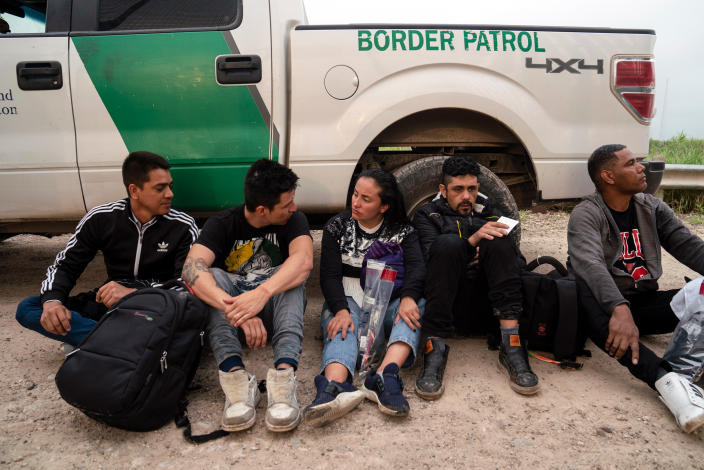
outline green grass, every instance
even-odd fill
[[[704,215],[696,214],[694,214],[684,219],[688,222],[693,225],[704,225]]]
[[[679,135],[664,141],[650,139],[649,157],[658,160],[664,159],[668,164],[685,164],[704,165],[704,139],[696,139],[688,138],[682,131]],[[699,224],[704,223],[704,194],[696,190],[664,190],[663,199],[679,214],[691,214],[688,220],[693,224]]]
[[[693,216],[704,216],[704,192],[693,190],[663,190],[663,199],[673,210],[679,214],[683,214],[692,213]]]
[[[668,163],[675,164],[693,164],[700,165],[704,164],[704,139],[693,139],[689,138],[682,132],[677,136],[664,141],[650,139],[649,154],[650,158],[664,160]]]

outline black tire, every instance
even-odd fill
[[[438,186],[442,178],[442,165],[447,156],[433,156],[416,160],[396,169],[393,173],[404,196],[408,215],[412,217],[421,206],[434,198],[439,191]],[[506,216],[516,220],[521,220],[518,207],[509,189],[499,177],[484,166],[480,165],[481,173],[478,179],[480,186],[479,191],[486,196]],[[519,223],[512,231],[510,236],[518,248],[520,242],[521,227]]]

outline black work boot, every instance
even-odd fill
[[[416,380],[415,387],[416,393],[422,398],[428,400],[437,400],[444,392],[443,376],[450,348],[444,342],[441,338],[428,338],[425,344],[425,351],[423,357],[423,366]]]
[[[508,372],[509,376],[509,384],[512,389],[518,393],[525,395],[531,395],[537,393],[539,389],[538,377],[532,371],[529,365],[526,348],[521,344],[520,337],[518,333],[518,327],[509,329],[501,329],[502,340],[499,349],[499,364],[503,366]]]

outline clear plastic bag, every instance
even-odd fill
[[[357,364],[360,378],[365,376],[371,368],[379,363],[383,355],[385,340],[383,322],[394,285],[397,272],[393,268],[385,267],[378,274],[370,271],[370,265],[372,270],[378,269],[378,263],[367,263],[364,298],[359,326],[359,344]]]
[[[373,306],[376,301],[376,294],[380,277],[385,267],[385,263],[383,261],[373,260],[369,260],[365,269],[366,278],[365,279],[363,303],[361,306],[363,311],[367,313],[371,312]]]
[[[689,378],[694,383],[700,386],[704,384],[704,276],[690,282],[674,296],[670,304],[673,311],[678,317],[680,321],[674,331],[672,338],[664,355],[664,359],[670,363],[674,371]]]
[[[386,263],[375,260],[370,260],[365,268],[365,282],[363,296],[363,301],[361,307],[361,312],[358,329],[358,336],[360,339],[360,344],[365,341],[369,327],[370,314],[374,306],[379,285],[380,276],[384,269]],[[357,364],[359,368],[360,362],[358,357]]]

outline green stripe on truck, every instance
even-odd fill
[[[95,87],[129,151],[146,150],[165,156],[172,163],[176,189],[175,205],[183,209],[210,210],[227,207],[242,201],[242,181],[249,163],[269,156],[269,130],[246,86],[220,86],[215,81],[215,61],[217,56],[231,53],[220,31],[91,36],[71,38]]]

